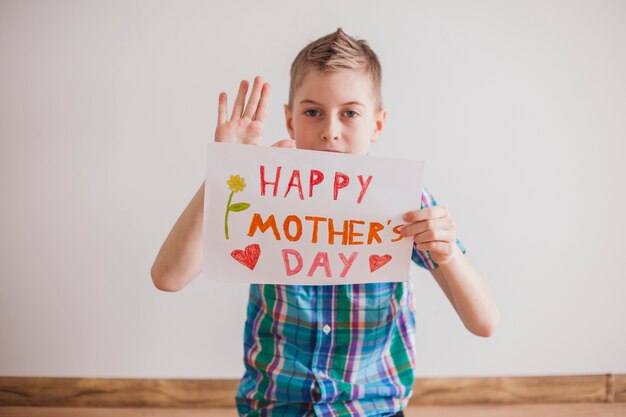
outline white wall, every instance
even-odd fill
[[[372,154],[426,159],[426,182],[440,200],[452,210],[470,258],[492,285],[504,318],[494,338],[480,339],[467,332],[428,273],[414,270],[418,311],[418,376],[626,373],[626,260],[624,238],[626,231],[626,3],[618,1],[420,1],[388,2],[355,0],[326,2],[169,1],[0,1],[0,375],[114,377],[239,377],[242,372],[242,339],[247,287],[195,281],[180,293],[161,293],[152,286],[149,270],[162,241],[203,180],[206,147],[215,127],[218,93],[223,89],[234,95],[239,80],[261,74],[273,84],[273,94],[266,142],[286,137],[282,117],[291,60],[304,44],[341,26],[349,33],[367,39],[380,56],[384,70],[383,96],[389,111],[388,126]]]

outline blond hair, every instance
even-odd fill
[[[338,28],[335,32],[322,37],[310,43],[299,52],[292,64],[290,73],[289,106],[292,107],[295,92],[302,84],[305,77],[312,68],[324,72],[330,72],[345,69],[363,71],[370,77],[375,102],[380,109],[382,105],[381,85],[382,81],[382,69],[377,56],[365,40],[358,40],[346,34],[342,29]]]

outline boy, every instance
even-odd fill
[[[399,282],[327,286],[275,285],[251,284],[244,338],[246,371],[240,383],[236,398],[238,411],[243,416],[401,416],[412,393],[414,358],[414,335],[415,325],[412,282]],[[275,146],[364,155],[383,129],[386,113],[381,100],[381,69],[377,57],[365,41],[358,41],[339,30],[307,45],[292,63],[289,102],[284,108],[287,128],[291,139],[278,142]],[[499,320],[499,314],[489,288],[463,255],[464,250],[456,238],[455,224],[447,210],[437,204],[428,192],[423,190],[420,209],[405,214],[403,235],[414,240],[413,260],[419,265],[429,269],[468,329],[476,335],[490,336]],[[202,264],[202,224],[204,187],[202,185],[164,242],[152,269],[152,277],[157,288],[169,291],[180,290],[200,272]],[[268,107],[269,85],[257,77],[246,105],[247,82],[242,80],[229,120],[226,93],[220,93],[215,141],[259,144]]]

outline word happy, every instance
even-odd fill
[[[277,166],[271,178],[266,177],[266,170],[264,165],[260,165],[260,186],[261,196],[266,196],[267,188],[271,187],[273,197],[277,197],[281,176],[282,166]],[[292,172],[282,198],[286,198],[293,189],[297,192],[300,199],[304,201],[304,192],[300,170],[294,169]],[[320,170],[310,169],[308,176],[308,197],[313,198],[315,187],[321,184],[325,179],[324,175]],[[348,187],[351,181],[349,176],[340,172],[335,172],[333,180],[333,200],[337,200],[340,189]],[[357,200],[357,204],[361,204],[372,179],[371,175],[366,179],[361,175],[357,176],[360,186],[360,191]]]

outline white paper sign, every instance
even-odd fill
[[[320,285],[399,281],[407,281],[413,240],[400,236],[399,229],[403,224],[402,216],[405,212],[419,209],[424,161],[361,156],[314,151],[220,143],[209,143],[204,206],[204,276],[210,280],[253,283]]]

